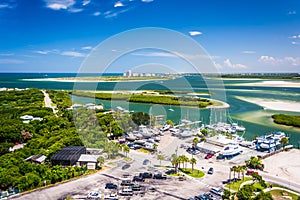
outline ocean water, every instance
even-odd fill
[[[206,123],[213,121],[226,121],[231,120],[246,127],[246,132],[243,136],[248,139],[252,139],[254,135],[261,135],[277,131],[285,131],[290,137],[290,142],[297,146],[300,139],[300,129],[275,124],[272,122],[271,115],[277,113],[300,115],[300,113],[286,112],[281,111],[265,110],[260,106],[240,100],[235,97],[247,97],[264,98],[295,101],[300,103],[300,88],[276,87],[269,87],[247,86],[241,84],[258,82],[260,80],[240,80],[223,80],[224,90],[226,97],[226,102],[231,106],[229,109],[217,110],[189,108],[165,105],[166,106],[159,105],[143,104],[113,101],[96,100],[92,98],[78,97],[72,96],[73,102],[86,103],[96,102],[105,104],[105,108],[113,108],[120,106],[136,112],[141,111],[151,113],[156,115],[161,114],[165,115],[167,118],[177,122],[181,119],[200,120]],[[45,89],[68,90],[78,89],[89,90],[160,90],[171,89],[172,91],[205,92],[209,91],[206,85],[206,81],[210,81],[210,88],[214,87],[214,91],[223,90],[220,81],[215,81],[205,80],[198,76],[186,76],[172,80],[156,81],[124,82],[79,83],[67,82],[49,81],[49,78],[70,77],[79,76],[75,73],[2,73],[0,76],[0,88],[36,88]],[[81,76],[95,76],[95,74],[84,74]],[[105,76],[119,75],[121,74],[102,74]],[[214,94],[209,98],[214,98]],[[204,94],[203,97],[209,97]],[[173,109],[174,111],[168,110]]]

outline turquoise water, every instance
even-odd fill
[[[181,107],[131,103],[125,102],[96,100],[97,103],[103,103],[106,108],[114,108],[118,106],[124,107],[129,110],[148,112],[156,115],[161,114],[176,122],[183,118],[193,120],[200,120],[207,124],[212,120],[219,120],[223,121],[229,118],[238,123],[246,127],[247,130],[244,136],[251,140],[255,134],[260,135],[280,130],[286,132],[290,137],[291,143],[295,145],[300,141],[300,129],[277,125],[272,122],[271,115],[275,113],[283,113],[300,115],[300,113],[285,112],[279,111],[265,110],[261,107],[238,99],[235,97],[247,97],[264,98],[285,100],[300,101],[300,88],[290,88],[282,87],[278,88],[272,87],[264,87],[237,85],[238,84],[257,82],[260,80],[224,80],[226,96],[226,101],[231,107],[227,110],[222,110],[212,111],[208,109],[198,110],[200,109]],[[174,80],[161,81],[127,82],[118,83],[112,82],[98,83],[80,83],[79,87],[84,90],[160,90],[169,88],[174,91],[208,92],[205,81],[200,76],[185,76],[187,77],[178,78]],[[62,82],[48,81],[42,78],[67,77],[75,77],[76,73],[60,74],[46,74],[40,73],[38,74],[24,73],[22,74],[0,74],[0,87],[15,88],[29,88],[31,87],[45,89],[52,89],[73,90],[74,83],[70,82]],[[77,97],[73,97],[74,102],[89,103],[96,101],[90,98]],[[211,87],[222,89],[219,85],[212,82]],[[171,107],[174,111],[169,110]],[[227,113],[227,118],[224,117]],[[215,98],[214,95],[210,97]],[[94,74],[89,76],[95,76]]]

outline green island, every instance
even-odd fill
[[[283,114],[275,114],[273,115],[272,116],[272,117],[275,123],[283,125],[291,126],[296,127],[300,127],[300,116],[296,116]]]
[[[118,100],[131,102],[138,103],[148,103],[155,104],[170,105],[185,106],[189,106],[203,108],[214,105],[220,106],[222,102],[219,102],[203,98],[189,97],[184,96],[166,95],[168,94],[165,90],[164,94],[159,93],[155,92],[129,93],[130,92],[117,92],[113,93],[103,92],[95,93],[95,92],[73,91],[72,94],[78,96],[88,97],[92,97],[97,99],[110,100]]]

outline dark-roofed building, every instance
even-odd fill
[[[52,156],[51,161],[53,165],[58,165],[69,166],[76,165],[76,163],[82,154],[86,154],[86,148],[83,146],[68,146],[70,147],[66,147],[56,153]]]

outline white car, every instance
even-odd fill
[[[88,194],[87,197],[89,199],[101,199],[102,195],[96,192],[92,192]]]
[[[118,195],[116,193],[112,193],[110,194],[105,196],[104,199],[107,200],[118,200]]]

